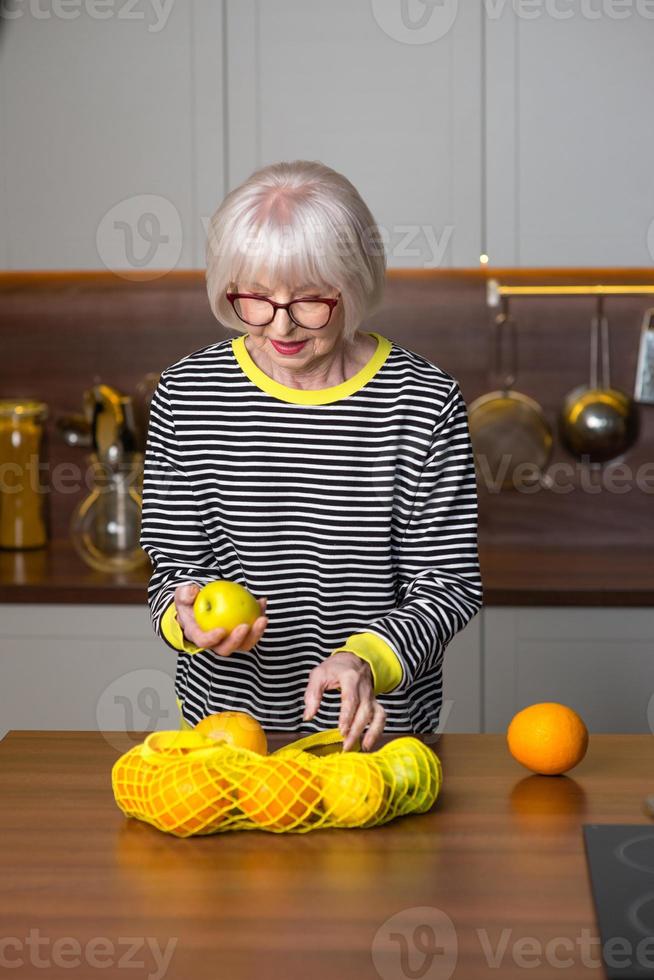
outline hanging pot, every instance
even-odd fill
[[[635,443],[639,432],[639,418],[636,404],[630,396],[610,385],[610,364],[608,321],[602,309],[602,297],[598,297],[597,313],[591,319],[590,350],[590,384],[577,386],[565,397],[559,416],[559,433],[561,441],[568,451],[574,456],[594,464],[600,464],[621,456]],[[598,378],[600,358],[599,354],[600,338],[602,350],[602,380]]]
[[[502,387],[479,397],[470,404],[468,411],[470,433],[478,474],[483,479],[489,478],[503,490],[517,488],[522,484],[544,484],[543,471],[550,459],[553,443],[552,431],[542,408],[536,400],[512,388],[517,374],[517,342],[515,321],[508,315],[508,307],[505,300],[503,311],[494,318],[493,369],[503,377]],[[509,334],[510,365],[507,374],[503,373],[503,352],[505,331]]]

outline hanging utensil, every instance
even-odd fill
[[[85,412],[91,429],[92,447],[101,462],[111,465],[119,465],[126,455],[137,450],[137,441],[131,396],[122,394],[114,388],[105,384],[96,384],[84,393]]]
[[[635,385],[634,398],[637,402],[654,404],[654,308],[650,308],[645,313],[642,325]]]
[[[590,384],[577,386],[565,397],[559,416],[559,435],[564,446],[572,455],[594,464],[600,464],[621,456],[635,443],[639,432],[639,417],[635,402],[625,393],[612,387],[610,383],[610,360],[608,322],[603,309],[603,296],[597,296],[597,309],[591,320],[590,347]],[[601,352],[602,378],[599,380],[600,346]]]
[[[468,411],[469,427],[478,475],[499,482],[499,489],[516,489],[525,484],[544,483],[543,471],[549,461],[553,444],[553,434],[540,403],[511,387],[516,382],[518,357],[516,327],[515,322],[508,312],[508,300],[504,296],[501,311],[494,319],[493,370],[503,378],[501,389],[492,391],[477,398],[470,405]],[[503,352],[505,331],[509,334],[510,365],[507,373],[503,374]]]

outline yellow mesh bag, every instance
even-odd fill
[[[342,752],[342,739],[338,731],[319,733],[299,740],[267,756],[210,739],[196,730],[153,732],[117,760],[112,769],[112,787],[117,805],[123,813],[180,837],[244,829],[261,829],[273,832],[304,832],[323,827],[372,827],[402,815],[430,810],[437,798],[442,782],[442,768],[438,756],[419,739],[409,736],[395,739],[374,753]]]

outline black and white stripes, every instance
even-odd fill
[[[248,711],[269,728],[309,732],[338,725],[339,692],[327,692],[314,720],[302,723],[303,697],[309,671],[356,632],[374,632],[394,649],[404,669],[400,686],[378,698],[387,711],[387,730],[427,732],[437,728],[441,703],[443,654],[449,641],[481,609],[483,592],[477,550],[477,494],[466,409],[457,381],[423,357],[374,334],[389,350],[382,364],[353,393],[322,404],[302,404],[300,389],[284,389],[291,401],[276,396],[277,384],[264,391],[244,370],[234,351],[235,340],[224,340],[183,357],[163,372],[152,402],[145,460],[141,544],[154,565],[147,593],[154,629],[160,635],[160,618],[180,582],[225,578],[242,583],[257,597],[268,595],[269,626],[254,650],[222,658],[209,651],[178,655],[175,687],[186,719],[193,725],[208,713],[231,709]]]

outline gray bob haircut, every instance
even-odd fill
[[[272,285],[300,286],[310,282],[327,290],[338,289],[342,295],[345,339],[352,339],[359,323],[381,306],[385,278],[386,254],[378,225],[355,187],[346,177],[318,161],[298,160],[271,164],[255,171],[240,185],[228,193],[211,218],[208,226],[206,252],[206,284],[211,309],[218,320],[230,329],[243,333],[248,329],[236,316],[224,293],[234,284],[257,281],[258,275],[265,270]]]

